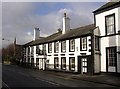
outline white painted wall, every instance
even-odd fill
[[[120,72],[120,53],[118,54],[117,55],[117,60],[118,58],[117,63],[118,67],[117,68],[118,72]],[[120,35],[118,35],[118,46],[117,51],[120,52]]]
[[[118,33],[118,31],[120,28],[120,6],[119,8],[115,8],[111,10],[107,11],[104,12],[99,14],[95,15],[96,21],[96,28],[98,26],[100,30],[101,36],[105,36],[105,16],[108,15],[115,13],[115,19],[116,29],[116,33]],[[101,70],[102,72],[106,72],[106,47],[117,46],[119,45],[119,39],[120,41],[119,37],[115,36],[110,36],[112,37],[105,37],[101,38],[101,48],[100,46],[101,50]],[[120,65],[120,63],[118,63],[117,67],[119,67]],[[120,71],[120,68],[118,68],[118,71]],[[119,61],[119,57],[117,60]]]
[[[120,6],[118,9],[118,30],[120,30]],[[117,69],[119,73],[120,71],[120,54],[117,55],[118,59],[117,62],[118,60],[118,64],[117,65],[119,66],[117,68],[119,69]],[[118,35],[118,47],[117,51],[120,52],[120,35]]]
[[[101,58],[101,71],[106,72],[106,47],[110,47],[118,45],[116,44],[118,39],[117,38],[116,36],[111,36],[113,37],[105,37],[101,38],[101,55],[102,53]]]
[[[75,57],[75,72],[79,71],[78,70],[78,56],[80,56],[80,53],[86,53],[86,55],[91,55],[91,52],[89,52],[89,49],[91,49],[91,47],[89,47],[89,44],[91,44],[90,40],[89,42],[88,40],[92,38],[89,36],[88,35],[87,40],[87,51],[80,51],[80,38],[76,38],[75,41],[75,52],[69,52],[69,40],[66,40],[66,52],[64,53],[61,52],[61,42],[59,42],[59,52],[58,53],[54,53],[54,42],[52,42],[52,53],[48,53],[48,51],[47,51],[47,55],[51,55],[52,56],[47,56],[47,60],[49,60],[49,64],[50,64],[49,68],[52,69],[54,69],[54,57],[58,57],[59,59],[59,68],[61,71],[61,57],[66,57],[66,71],[69,71],[69,57]],[[49,50],[48,49],[48,45],[47,43],[46,50]],[[58,56],[54,56],[54,54],[58,54]],[[65,56],[61,56],[61,54],[65,54]],[[70,54],[75,54],[73,55],[68,55]]]
[[[36,63],[36,46],[34,46],[34,64],[37,64]],[[35,65],[35,66],[36,66],[37,65]]]
[[[100,59],[101,61],[100,55],[101,57],[100,53],[101,55],[100,51],[95,50],[95,47],[94,50],[94,71],[95,73],[99,73],[101,69],[101,64]],[[94,35],[96,36],[100,36],[101,35],[99,27],[98,26],[95,30],[94,28]],[[95,46],[95,42],[94,43],[94,48]],[[99,39],[99,43],[100,45],[100,41]],[[95,40],[95,36],[94,39]]]
[[[120,30],[120,6],[118,9],[118,30]]]
[[[118,18],[119,20],[118,15],[118,8],[116,8],[111,10],[95,15],[97,16],[95,16],[96,20],[96,28],[98,26],[100,30],[101,34],[101,36],[104,36],[105,34],[105,16],[108,15],[115,13],[115,15],[116,21],[115,19],[116,23],[115,21],[116,25],[116,34],[118,31]]]
[[[26,47],[26,62],[28,62],[28,47]]]

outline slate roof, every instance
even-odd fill
[[[78,28],[72,29],[68,31],[64,34],[62,34],[62,31],[58,32],[46,37],[33,41],[30,42],[25,45],[26,46],[32,45],[30,46],[40,44],[47,43],[55,41],[58,41],[67,39],[79,37],[85,35],[92,33],[92,31],[96,28],[94,24],[90,24],[90,25],[83,26]]]
[[[66,32],[66,33],[59,36],[52,40],[54,41],[57,40],[55,41],[59,40],[63,40],[73,38],[79,37],[84,35],[92,33],[92,29],[93,30],[96,28],[94,24],[90,24],[90,25],[83,26],[78,28],[72,29],[71,30]]]
[[[99,11],[101,11],[107,8],[118,6],[120,6],[120,1],[116,2],[109,2],[105,4],[96,10],[92,12],[95,13]]]

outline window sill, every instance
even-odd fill
[[[85,50],[81,49],[80,51],[87,51],[87,49]]]
[[[67,51],[62,51],[60,52],[65,53]]]
[[[75,50],[69,50],[69,52],[75,52]]]

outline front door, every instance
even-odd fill
[[[82,74],[86,74],[87,72],[87,58],[86,57],[81,59],[82,63],[81,61],[82,65],[81,63],[82,68],[81,66],[82,70],[82,72],[81,70]]]
[[[86,57],[78,56],[78,71],[80,74],[84,74],[88,73],[88,67],[87,58],[89,57]]]

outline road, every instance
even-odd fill
[[[41,79],[38,80],[38,79],[30,75],[29,74],[29,73],[23,71],[25,71],[23,68],[23,70],[14,66],[10,66],[6,65],[8,66],[3,66],[2,76],[3,78],[3,82],[4,86],[11,87],[56,87],[60,86],[55,83],[50,82],[46,81],[45,81]]]
[[[79,80],[67,78],[53,75],[48,73],[48,72],[46,73],[45,71],[41,71],[32,69],[23,68],[18,66],[8,65],[3,65],[2,70],[2,79],[4,86],[11,87],[9,88],[14,87],[116,87],[114,86],[109,85],[105,84],[102,84],[90,82]]]

